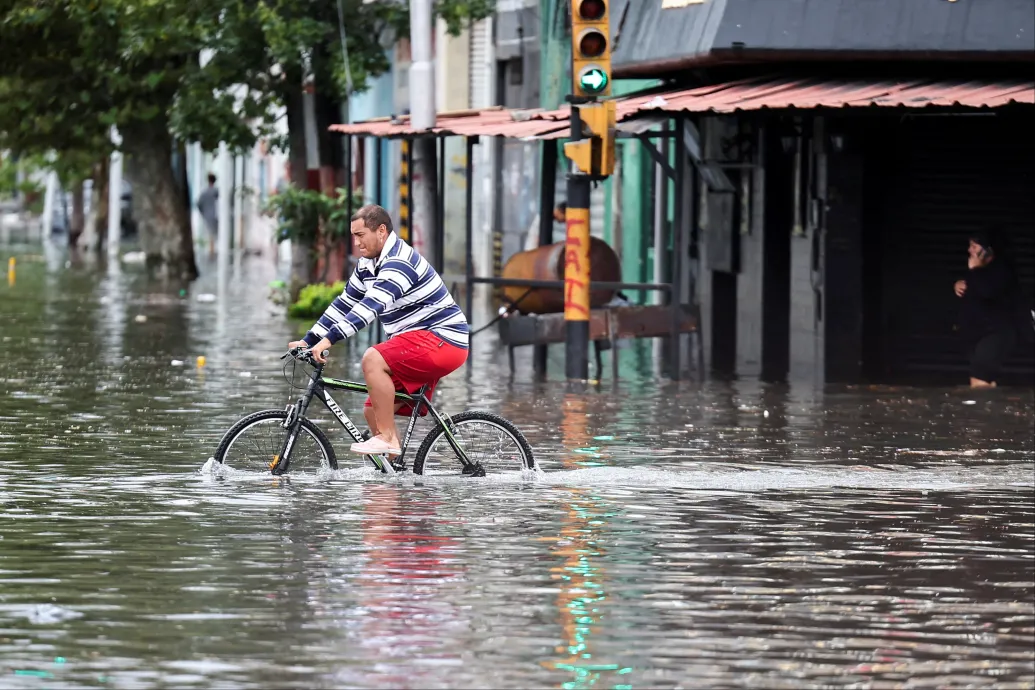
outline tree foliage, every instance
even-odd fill
[[[180,276],[195,276],[188,204],[172,174],[171,154],[176,142],[198,141],[209,151],[224,141],[235,151],[250,149],[259,138],[271,139],[281,106],[295,105],[292,127],[301,127],[297,105],[307,85],[336,101],[367,86],[369,80],[390,68],[386,50],[397,36],[408,35],[408,4],[398,0],[371,2],[364,0],[0,0],[0,148],[28,154],[55,151],[70,170],[90,168],[80,162],[102,160],[114,148],[110,131],[116,127],[138,177],[136,183],[142,200],[140,234],[150,265],[172,265]],[[438,0],[435,8],[454,34],[468,21],[486,16],[495,8],[493,0]],[[347,50],[341,50],[342,28]]]
[[[82,151],[103,155],[111,149],[110,128],[165,127],[176,139],[201,142],[210,151],[222,140],[239,150],[272,133],[275,108],[310,80],[315,88],[340,99],[363,88],[390,67],[386,49],[396,37],[409,35],[407,3],[340,0],[348,57],[348,76],[342,55],[338,3],[334,0],[0,0],[0,131],[0,146],[19,151]],[[494,0],[438,0],[435,9],[455,35],[470,20],[485,17],[494,10]]]
[[[350,236],[351,214],[363,205],[363,194],[361,189],[354,189],[351,200],[346,189],[340,187],[333,196],[316,190],[288,188],[270,198],[264,210],[278,219],[277,239],[281,242],[288,240],[310,243],[316,239],[321,229],[324,237],[333,242]]]
[[[345,281],[339,281],[329,285],[322,283],[307,285],[301,289],[298,300],[288,306],[288,315],[297,318],[317,319],[325,312],[327,308],[343,291],[346,285]]]

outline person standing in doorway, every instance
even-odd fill
[[[208,187],[198,196],[197,207],[203,219],[206,233],[210,258],[215,255],[215,243],[218,230],[218,189],[216,185],[217,177],[210,173],[208,177]]]
[[[968,252],[968,274],[954,284],[954,292],[961,300],[958,329],[966,344],[970,359],[970,384],[972,388],[995,387],[1005,361],[1009,357],[1017,343],[1017,310],[1019,291],[1017,276],[1004,249],[1002,234],[997,229],[991,228],[970,236]]]

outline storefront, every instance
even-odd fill
[[[950,376],[964,380],[967,362],[953,328],[960,301],[952,291],[953,282],[965,276],[968,234],[992,224],[1000,227],[1010,240],[1012,258],[1021,280],[1023,303],[1035,307],[1035,197],[1031,191],[1035,181],[1035,137],[1030,125],[1030,114],[1007,110],[962,115],[910,116],[882,122],[867,135],[864,205],[864,297],[867,377],[882,380]],[[1035,373],[1035,347],[1018,347],[1008,369],[1015,375]]]

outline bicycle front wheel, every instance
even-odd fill
[[[237,422],[223,437],[214,457],[216,461],[234,469],[249,472],[269,472],[276,465],[288,431],[283,425],[287,417],[286,410],[265,410],[250,415]],[[324,432],[303,416],[297,439],[291,451],[289,471],[317,472],[321,470],[336,470],[338,466],[333,449]]]
[[[522,433],[508,420],[492,413],[479,411],[468,411],[453,416],[447,420],[455,440],[464,451],[470,461],[481,467],[485,474],[509,471],[531,471],[536,467],[530,445]],[[460,475],[465,469],[448,439],[442,426],[436,426],[424,440],[416,454],[413,469],[414,475]]]

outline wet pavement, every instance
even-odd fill
[[[624,380],[583,389],[531,380],[530,352],[520,352],[515,375],[488,338],[476,343],[470,368],[443,381],[437,396],[449,413],[476,407],[498,412],[521,426],[544,470],[534,482],[508,475],[441,483],[383,478],[347,455],[343,436],[323,410],[315,417],[336,443],[343,468],[332,477],[236,475],[224,479],[202,470],[224,430],[248,411],[283,406],[293,397],[277,358],[305,324],[290,323],[266,297],[275,267],[257,258],[237,267],[227,284],[207,276],[186,290],[149,284],[133,266],[114,273],[32,247],[0,247],[0,266],[18,255],[17,281],[0,289],[0,688],[86,687],[353,688],[849,688],[1035,687],[1035,401],[1029,388],[976,393],[960,388],[813,388],[768,386],[748,381],[674,384],[653,377],[649,343],[622,349]],[[333,350],[329,375],[358,378],[362,340]],[[337,398],[358,419],[360,398]],[[559,347],[551,371],[564,371]]]

